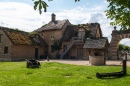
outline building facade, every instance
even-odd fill
[[[32,59],[36,58],[34,59],[38,59],[43,56],[44,56],[46,51],[47,51],[47,46],[48,46],[41,37],[37,35],[36,36],[32,35],[34,36],[30,36],[28,33],[21,31],[10,29],[11,28],[0,27],[0,61],[14,61],[21,60]]]
[[[17,30],[15,30],[3,27],[0,27],[0,61],[13,61],[29,59],[34,59],[47,58],[47,55],[49,58],[56,59],[89,59],[91,55],[92,56],[100,56],[106,59],[109,45],[108,40],[107,38],[102,36],[102,31],[99,23],[90,23],[74,25],[70,23],[68,19],[62,20],[58,20],[56,19],[56,15],[53,13],[51,16],[51,21],[43,26],[34,31],[36,32],[36,34],[32,34],[30,35],[29,33]]]
[[[99,40],[102,39],[106,41],[100,41],[105,43],[102,45],[101,50],[106,48],[109,45],[108,40],[107,38],[102,36],[102,32],[99,23],[89,23],[76,25],[72,25],[67,19],[65,20],[56,20],[56,16],[57,15],[53,14],[51,16],[51,21],[47,24],[36,30],[45,41],[48,45],[48,55],[50,58],[65,59],[89,59],[90,51],[89,51],[91,48],[86,47],[87,40],[89,42],[90,40],[87,39],[95,40]],[[58,52],[59,57],[58,55],[57,57],[57,51],[53,51],[52,46],[55,42],[55,40],[61,40],[62,44],[61,48]],[[98,42],[99,47],[100,46],[100,42]],[[94,41],[91,41],[92,43],[93,44]],[[107,54],[103,54],[104,56]]]

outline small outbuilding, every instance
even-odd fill
[[[38,35],[31,35],[28,33],[23,31],[11,29],[12,28],[0,27],[0,61],[15,61],[19,60],[32,59],[38,59],[43,56],[47,54],[47,46],[48,46],[42,38]]]
[[[108,50],[107,50],[109,45],[108,40],[108,39],[104,37],[105,38],[92,39],[88,39],[86,40],[84,46],[83,47],[88,53],[89,51],[89,61],[91,65],[105,65],[105,58],[106,60]]]

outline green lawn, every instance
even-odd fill
[[[119,66],[81,66],[66,64],[57,63],[53,62],[46,62],[48,63],[41,62],[41,67],[39,68],[26,68],[26,62],[0,62],[0,86],[130,86],[130,75],[129,77],[130,71],[130,67],[127,68],[127,71],[128,75],[124,77],[120,78],[110,79],[97,79],[95,75],[97,71],[98,72],[116,72],[121,70],[122,68]]]

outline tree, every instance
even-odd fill
[[[120,51],[124,50],[124,45],[123,44],[119,44],[118,47],[119,52]]]
[[[39,1],[34,1],[34,9],[36,10],[38,8],[40,14],[42,14],[42,10],[43,8],[45,13],[47,11],[47,7],[48,7],[47,3],[41,0],[37,0]],[[47,0],[49,1],[51,0]]]
[[[124,49],[125,51],[129,51],[130,49],[130,47],[129,46],[125,46]]]
[[[119,44],[118,46],[118,50],[121,51],[129,51],[130,49],[130,47],[123,44]]]
[[[109,9],[105,11],[106,13],[107,18],[112,19],[110,20],[115,20],[109,24],[113,25],[111,26],[117,25],[121,26],[121,30],[126,30],[130,29],[130,0],[107,0],[109,3],[108,9],[109,7]],[[43,8],[45,13],[47,10],[48,5],[47,5],[45,1],[41,0],[36,0],[38,1],[34,1],[34,9],[36,10],[38,8],[40,15],[42,12],[42,10]],[[75,2],[79,1],[81,0],[75,0]],[[54,1],[52,0],[47,0],[50,1]]]
[[[33,0],[34,2],[34,9],[36,10],[38,8],[40,14],[42,14],[42,10],[43,8],[45,13],[47,10],[48,5],[47,4],[45,1],[41,0]],[[81,0],[75,0],[75,2],[79,1]],[[50,1],[54,1],[52,0],[47,0]]]
[[[109,9],[105,11],[106,13],[107,18],[108,18],[112,20],[115,20],[109,24],[113,25],[111,26],[117,25],[121,26],[121,30],[126,30],[130,29],[130,0],[107,0],[109,3],[108,9],[109,7]]]
[[[54,42],[52,46],[51,47],[53,51],[57,51],[56,56],[57,58],[59,56],[59,52],[61,48],[62,50],[62,41],[60,40],[54,40]]]

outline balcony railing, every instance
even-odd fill
[[[83,39],[79,39],[78,37],[73,37],[72,40],[74,43],[75,44],[79,44],[83,43]]]

